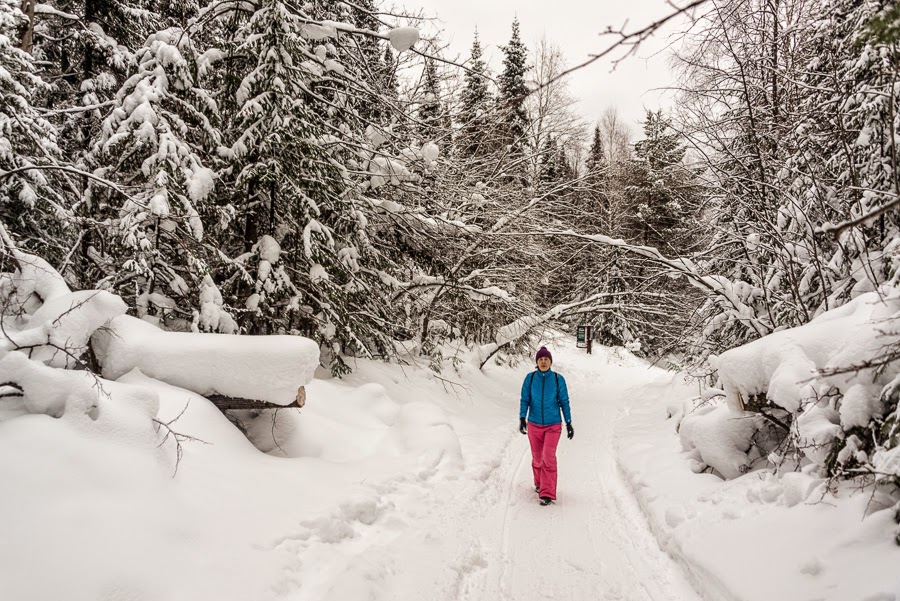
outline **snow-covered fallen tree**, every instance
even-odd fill
[[[814,471],[821,476],[864,476],[895,491],[900,482],[900,417],[897,404],[900,397],[900,356],[896,351],[900,338],[896,325],[900,310],[900,289],[885,286],[877,292],[862,294],[843,306],[824,313],[804,326],[779,331],[711,358],[718,373],[719,389],[714,389],[688,409],[679,426],[684,449],[694,454],[698,471],[710,466],[726,477],[734,477],[751,468],[755,461],[767,460],[786,471],[801,469]]]
[[[112,320],[107,327],[95,333],[92,340],[104,377],[116,379],[136,368],[148,376],[207,396],[215,394],[260,401],[286,406],[294,403],[300,387],[309,383],[319,362],[319,352],[316,343],[309,339],[296,336],[237,336],[204,333],[168,332],[137,318],[123,315]]]
[[[45,260],[17,249],[0,224],[4,250],[16,270],[0,275],[0,413],[7,418],[29,413],[57,417],[86,415],[97,421],[103,404],[117,403],[116,393],[123,388],[114,381],[133,372],[209,397],[219,397],[215,403],[221,407],[230,399],[240,402],[240,408],[302,405],[305,400],[304,386],[310,382],[319,363],[318,346],[311,340],[296,336],[236,336],[221,334],[168,332],[147,321],[126,315],[127,306],[119,296],[103,290],[71,291],[60,274]],[[149,428],[156,419],[157,395],[148,389],[145,393],[131,391],[122,398],[141,397]],[[157,421],[156,432],[172,430]]]

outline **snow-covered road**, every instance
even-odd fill
[[[699,598],[682,575],[679,567],[660,549],[618,469],[614,452],[614,429],[634,394],[653,374],[645,369],[604,364],[599,358],[572,351],[556,358],[558,370],[566,375],[572,399],[576,437],[571,441],[562,439],[559,450],[559,487],[557,504],[547,507],[540,506],[531,487],[530,451],[525,436],[512,436],[498,470],[502,487],[498,504],[490,506],[480,522],[483,541],[496,541],[479,590],[473,590],[471,598],[485,601],[499,599],[519,600],[536,599],[662,601],[694,600]]]
[[[347,595],[404,600],[433,599],[481,601],[526,601],[534,599],[658,601],[690,601],[700,599],[684,577],[679,566],[660,548],[618,468],[615,455],[614,431],[633,397],[658,381],[661,372],[640,366],[608,364],[606,356],[588,356],[572,349],[556,358],[556,366],[569,383],[576,437],[560,440],[558,503],[542,508],[532,487],[528,441],[516,431],[517,403],[507,402],[509,414],[501,427],[487,425],[463,437],[466,468],[458,478],[404,481],[388,495],[393,509],[407,521],[391,536],[377,523],[366,536],[372,542],[333,583],[327,599],[348,599]],[[320,587],[316,595],[301,595],[297,599],[322,599]],[[500,440],[493,445],[475,443],[486,440]]]
[[[863,520],[872,496],[850,490],[826,503],[801,503],[818,486],[812,475],[793,472],[781,480],[765,468],[726,482],[710,473],[694,474],[675,431],[679,406],[696,391],[673,374],[652,368],[621,350],[599,348],[589,357],[569,340],[554,340],[555,369],[568,379],[576,436],[560,442],[558,503],[542,508],[533,492],[528,441],[517,429],[518,394],[529,364],[478,366],[478,360],[464,361],[438,375],[421,365],[359,361],[351,375],[341,380],[319,377],[310,384],[307,408],[278,417],[245,415],[243,423],[255,445],[215,408],[192,393],[132,372],[116,385],[127,388],[96,420],[74,414],[60,419],[29,415],[0,419],[0,458],[0,479],[12,494],[0,497],[0,599],[92,601],[131,599],[246,601],[611,601],[689,601],[712,600],[893,601],[900,599],[893,511],[880,511]],[[148,395],[141,385],[160,394],[159,418],[187,434],[177,476],[172,478],[174,448],[160,448],[140,401]]]
[[[632,601],[647,600],[689,600],[698,598],[670,558],[660,549],[635,501],[619,472],[614,454],[614,430],[639,380],[634,375],[649,377],[647,370],[603,365],[587,356],[570,354],[557,360],[567,366],[566,373],[577,417],[576,437],[571,441],[561,440],[559,452],[560,485],[557,504],[549,507],[539,506],[531,489],[530,453],[524,436],[510,442],[512,460],[502,466],[506,503],[499,506],[497,520],[501,533],[497,591],[489,578],[482,599],[519,599],[553,598],[577,600],[620,599]]]

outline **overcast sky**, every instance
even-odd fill
[[[463,59],[468,57],[476,25],[486,55],[495,74],[499,71],[502,59],[501,46],[509,41],[513,17],[519,17],[522,39],[529,48],[531,59],[535,43],[543,35],[563,49],[570,67],[609,46],[611,38],[598,35],[608,27],[620,28],[627,22],[626,31],[641,28],[671,11],[664,0],[400,0],[410,11],[420,6],[429,15],[437,15],[444,25],[444,38],[450,45],[451,52],[459,53]],[[645,108],[655,109],[666,106],[666,95],[653,89],[673,84],[665,52],[659,52],[667,44],[663,35],[638,49],[637,55],[628,58],[613,71],[610,61],[603,60],[572,74],[569,81],[572,95],[580,99],[579,109],[585,120],[593,123],[608,105],[616,106],[620,115],[631,127],[634,135],[638,135]]]

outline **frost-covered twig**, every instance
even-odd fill
[[[175,442],[176,446],[176,462],[172,477],[176,476],[183,454],[182,442],[186,441],[193,442],[199,442],[203,444],[210,445],[211,443],[195,437],[175,431],[172,426],[177,420],[181,418],[188,409],[190,401],[188,401],[178,415],[174,418],[166,422],[154,417],[153,422],[157,424],[156,430],[158,433],[161,428],[165,428],[166,434],[156,447],[161,447],[171,436]]]
[[[900,197],[885,191],[879,191],[880,194],[895,196],[893,200],[867,212],[853,219],[843,221],[836,224],[826,224],[817,229],[817,233],[831,234],[836,238],[849,229],[863,224],[895,208],[900,205]]]
[[[83,177],[90,179],[110,188],[133,202],[138,202],[121,189],[116,183],[89,172],[72,167],[61,165],[29,165],[1,172],[0,173],[0,181],[16,174],[28,171],[37,170],[54,170],[77,175]]]

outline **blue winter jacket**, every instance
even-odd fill
[[[571,422],[569,399],[566,383],[564,377],[551,370],[544,372],[537,370],[527,375],[522,385],[520,408],[520,418],[527,417],[529,422],[543,426],[561,423],[560,416],[560,409],[567,424]]]

